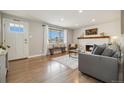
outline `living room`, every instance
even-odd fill
[[[110,83],[115,82],[123,82],[123,55],[124,49],[123,51],[124,45],[123,41],[124,37],[123,35],[124,33],[123,29],[124,21],[124,11],[116,10],[24,10],[6,10],[0,11],[1,31],[0,35],[1,35],[0,41],[1,41],[0,47],[1,57],[1,61],[5,68],[3,68],[1,76],[1,82],[20,83],[34,83],[32,82],[39,83],[95,83],[99,82],[101,83],[106,82]]]

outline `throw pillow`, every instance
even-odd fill
[[[75,44],[71,44],[71,47],[75,48]]]
[[[95,49],[96,49],[97,46],[104,47],[105,49],[106,45],[107,44],[99,45],[94,44],[93,47],[91,54],[92,53],[93,54]]]
[[[105,48],[105,47],[98,46],[94,49],[93,54],[97,55],[101,55]]]
[[[91,52],[93,55],[93,52],[97,46],[95,43],[93,46],[92,52]]]
[[[103,56],[107,56],[111,57],[114,53],[115,52],[111,49],[107,48],[106,47],[102,54]]]

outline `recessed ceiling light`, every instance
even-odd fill
[[[93,19],[90,21],[94,22],[97,20]]]
[[[64,18],[61,18],[60,21],[64,21]]]
[[[79,10],[79,13],[82,13],[83,11],[84,10]]]

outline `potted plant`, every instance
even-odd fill
[[[0,48],[4,50],[6,50],[6,46],[5,48],[3,41],[0,45]]]

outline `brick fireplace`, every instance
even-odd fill
[[[110,42],[110,37],[108,36],[99,36],[95,37],[79,37],[78,39],[79,41],[79,45],[83,47],[84,51],[91,52],[93,48],[93,45],[96,44],[98,45],[107,44]]]

